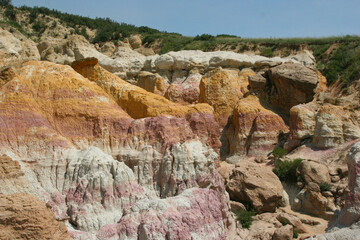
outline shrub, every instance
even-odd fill
[[[196,41],[210,41],[215,39],[215,37],[209,34],[203,34],[199,36],[198,34],[193,40]]]
[[[42,21],[36,21],[33,25],[32,27],[34,31],[38,32],[40,34],[44,32],[46,28],[46,24]]]
[[[298,232],[294,227],[293,229],[293,238],[297,239],[299,236]]]
[[[252,217],[256,215],[255,211],[251,210],[246,210],[242,209],[240,210],[235,212],[236,216],[237,216],[237,220],[241,223],[243,228],[245,228],[249,229],[252,223]]]
[[[7,8],[5,11],[5,15],[9,20],[14,21],[16,20],[16,11],[12,8]]]
[[[272,152],[273,156],[276,158],[281,158],[283,157],[288,153],[286,149],[280,148],[275,148]]]
[[[330,184],[326,182],[322,182],[321,184],[320,182],[320,188],[321,192],[330,191],[331,189],[331,188]]]
[[[281,181],[294,182],[298,181],[297,180],[296,171],[299,165],[303,160],[303,159],[298,158],[292,161],[284,160],[286,161],[278,161],[275,163],[275,167],[273,170],[274,173],[278,176]]]
[[[272,48],[262,48],[261,51],[261,55],[267,57],[273,57],[274,55]]]

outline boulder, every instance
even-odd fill
[[[270,168],[266,168],[262,167],[257,164],[249,162],[241,162],[237,167],[233,169],[232,175],[226,181],[226,187],[231,199],[242,202],[248,202],[254,207],[255,211],[259,213],[266,212],[273,212],[281,203],[282,197],[282,193],[283,189],[280,181],[276,175],[272,172]]]
[[[319,78],[316,72],[300,64],[285,63],[285,64],[280,65],[272,68],[268,71],[268,75],[271,83],[272,84],[269,99],[270,104],[282,111],[287,112],[294,106],[302,103],[306,103],[312,101],[317,89]]]
[[[294,211],[298,211],[323,218],[329,220],[334,219],[334,213],[337,209],[335,205],[332,200],[325,197],[321,194],[320,189],[318,185],[314,183],[310,183],[310,184],[300,191],[296,196],[294,202],[291,207]],[[314,184],[313,188],[311,184]]]
[[[139,35],[133,35],[129,38],[129,42],[131,46],[133,49],[138,48],[142,45],[142,43],[141,36]]]
[[[285,145],[286,150],[291,150],[296,147],[300,145],[301,141],[306,139],[310,139],[313,137],[316,123],[315,116],[317,109],[317,105],[314,103],[310,103],[306,104],[300,104],[295,106],[290,109],[290,115],[289,124],[290,132],[289,137]]]
[[[291,225],[286,225],[282,227],[275,230],[274,234],[272,238],[272,240],[292,240],[293,238],[293,226]]]
[[[300,163],[297,170],[304,180],[306,184],[307,183],[313,182],[319,185],[324,182],[329,183],[331,182],[329,171],[329,169],[327,165],[314,161],[309,160],[305,160]]]

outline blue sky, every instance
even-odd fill
[[[120,0],[71,0],[12,0],[13,5],[18,6],[24,5],[31,6],[43,6],[65,12],[91,17],[108,17],[116,21],[142,26],[147,26],[164,31],[180,33],[189,36],[205,33],[214,35],[221,34],[231,34],[243,37],[316,37],[347,35],[360,35],[360,0],[246,0],[180,0],[176,1],[168,0],[132,0],[128,1]]]

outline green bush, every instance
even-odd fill
[[[42,21],[36,21],[33,25],[32,27],[34,31],[39,33],[39,34],[43,33],[46,29],[46,24]]]
[[[330,191],[331,189],[331,188],[330,184],[326,182],[322,182],[321,184],[320,182],[320,188],[321,192]]]
[[[12,21],[15,21],[16,19],[16,11],[12,8],[8,8],[4,11],[6,12],[4,13],[7,18]]]
[[[276,161],[274,170],[273,171],[279,178],[282,181],[292,182],[296,182],[297,180],[296,171],[299,165],[303,160],[303,159],[298,158],[292,161],[284,160],[286,161]]]
[[[272,152],[273,156],[276,158],[281,158],[283,157],[288,153],[286,149],[280,148],[275,148]]]
[[[209,34],[203,34],[199,36],[198,34],[193,40],[196,41],[210,41],[215,39],[215,37]]]
[[[274,56],[273,49],[271,48],[262,48],[261,51],[261,55],[267,57],[272,57]]]
[[[293,229],[293,238],[297,239],[299,236],[298,232],[294,227]]]
[[[251,210],[246,210],[242,209],[240,210],[235,212],[236,216],[237,216],[237,220],[241,223],[243,228],[245,228],[249,229],[252,223],[252,217],[256,215],[255,211]]]

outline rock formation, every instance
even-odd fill
[[[356,234],[359,228],[359,199],[358,160],[359,144],[354,145],[348,156],[349,172],[343,164],[345,156],[352,144],[360,138],[358,102],[360,98],[358,84],[350,87],[347,94],[335,96],[332,90],[327,90],[325,77],[313,69],[315,62],[310,52],[303,51],[286,58],[272,58],[224,51],[206,52],[189,50],[155,55],[142,43],[140,35],[133,35],[118,44],[111,42],[91,44],[82,36],[71,34],[66,38],[43,37],[37,45],[18,32],[1,29],[0,36],[0,238],[61,239],[292,239],[295,231],[306,236],[320,231],[310,230],[324,221],[301,215],[293,210],[330,220],[343,207],[330,233],[319,235],[318,239],[329,239]],[[286,159],[305,158],[296,170],[297,183],[290,184],[280,181],[273,171],[275,161],[285,161],[271,152],[282,147],[290,151]],[[250,205],[258,214],[252,217],[253,224],[247,230],[235,215],[248,210]],[[331,190],[321,191],[322,183],[329,183]],[[345,185],[349,174],[349,188]]]

